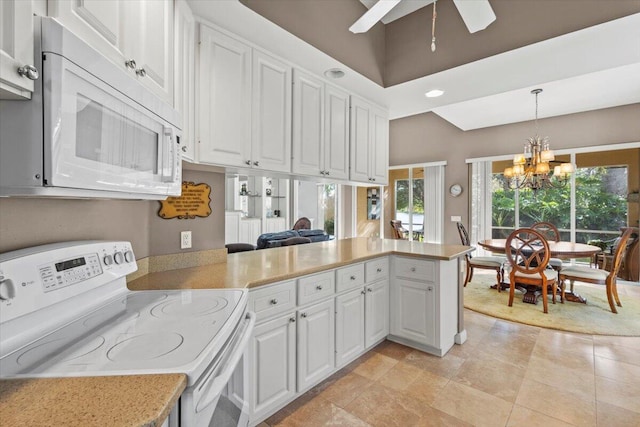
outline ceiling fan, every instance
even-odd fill
[[[359,0],[370,9],[356,21],[349,29],[353,33],[362,33],[366,32],[380,20],[386,23],[385,17],[396,14],[391,20],[396,19],[434,2],[434,0]],[[493,22],[496,18],[495,14],[488,0],[453,0],[456,7],[471,34],[484,29]],[[397,9],[392,12],[393,8]]]

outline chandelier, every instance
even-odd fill
[[[535,89],[530,92],[536,96],[535,125],[536,129],[536,133],[534,137],[528,139],[525,145],[523,154],[518,154],[514,156],[513,167],[509,167],[504,170],[504,177],[507,178],[507,183],[510,189],[523,189],[528,188],[534,190],[546,188],[559,188],[566,185],[574,168],[571,163],[562,163],[556,166],[551,170],[550,163],[555,161],[555,156],[549,145],[549,137],[540,137],[538,131],[538,96],[542,91],[542,89]]]

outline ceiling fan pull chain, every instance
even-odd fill
[[[435,33],[435,25],[437,14],[436,10],[436,6],[437,0],[435,0],[433,3],[432,27],[432,34],[431,51],[435,53],[436,47],[435,40],[436,42]]]

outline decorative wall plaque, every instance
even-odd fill
[[[196,184],[192,182],[183,181],[182,186],[182,192],[181,196],[173,197],[169,197],[165,200],[160,202],[161,206],[158,214],[161,218],[168,219],[176,218],[181,219],[195,219],[196,216],[201,217],[208,217],[212,212],[210,206],[211,198],[210,200],[211,189],[209,185],[205,183]]]

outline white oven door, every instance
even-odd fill
[[[181,397],[181,427],[226,427],[247,426],[249,421],[248,402],[246,398],[248,386],[248,362],[247,351],[249,339],[253,332],[256,318],[254,312],[247,312],[246,316],[236,330],[221,353],[216,358],[211,367],[197,384],[187,389]]]
[[[45,87],[44,98],[45,179],[48,186],[164,195],[179,195],[181,182],[177,129],[170,124],[91,74],[59,55],[48,54],[44,64]]]

